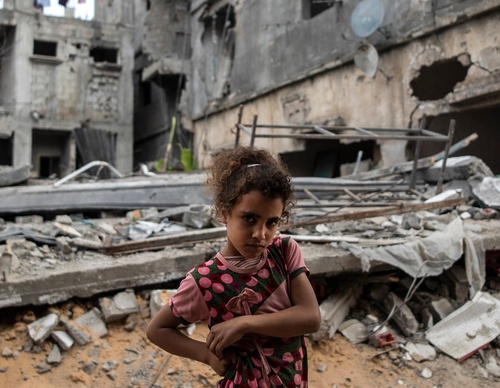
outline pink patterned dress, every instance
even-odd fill
[[[260,260],[250,268],[239,266],[223,257],[220,252],[212,259],[192,269],[181,283],[177,292],[169,303],[173,313],[184,325],[199,321],[207,323],[209,327],[242,315],[266,314],[282,310],[291,306],[288,287],[291,279],[303,272],[309,273],[297,243],[291,237],[278,237],[273,240]],[[308,372],[307,363],[307,352],[303,336],[287,338],[267,337],[251,334],[245,336],[230,348],[237,354],[237,362],[227,372],[222,380],[218,382],[218,387],[307,387]]]

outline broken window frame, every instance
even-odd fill
[[[338,126],[327,126],[310,124],[294,125],[257,124],[258,115],[254,115],[252,124],[242,124],[243,106],[241,106],[238,115],[238,120],[235,126],[236,130],[235,147],[240,143],[241,131],[250,136],[250,145],[253,146],[256,138],[280,138],[330,140],[350,139],[353,140],[373,140],[377,141],[390,140],[398,140],[415,141],[417,142],[409,184],[409,190],[415,189],[416,173],[418,165],[420,148],[423,141],[441,142],[445,143],[445,147],[437,189],[438,195],[442,191],[444,172],[455,129],[455,120],[450,120],[449,130],[447,136],[425,129],[425,119],[421,123],[421,128],[378,128]],[[258,134],[256,129],[267,129],[288,130],[288,133],[264,133]],[[354,133],[345,134],[346,130]]]

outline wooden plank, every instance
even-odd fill
[[[154,250],[160,249],[170,245],[181,244],[187,242],[196,242],[210,240],[225,237],[226,235],[226,227],[218,227],[216,228],[212,228],[179,233],[166,236],[149,238],[145,240],[125,242],[117,244],[113,244],[109,241],[105,242],[104,249],[108,254],[120,254]]]
[[[355,212],[337,214],[328,216],[328,215],[313,217],[304,220],[292,221],[286,227],[297,227],[342,221],[368,218],[380,216],[384,216],[409,213],[421,211],[459,206],[465,203],[465,198],[457,198],[437,202],[427,203],[403,203],[399,206],[395,206],[387,208]]]

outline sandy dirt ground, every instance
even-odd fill
[[[107,324],[109,334],[103,338],[98,338],[83,347],[76,344],[69,350],[62,352],[63,360],[58,364],[47,364],[47,357],[55,343],[48,339],[41,346],[33,348],[27,330],[27,322],[35,315],[38,319],[49,312],[77,316],[92,306],[75,304],[31,310],[23,309],[0,310],[0,387],[11,388],[70,387],[174,387],[184,388],[214,387],[218,377],[210,368],[200,363],[170,355],[150,343],[145,336],[145,329],[149,319],[138,314],[131,325],[124,321]],[[401,349],[376,348],[367,343],[354,345],[337,332],[333,339],[317,343],[308,342],[310,378],[310,388],[355,387],[487,387],[500,386],[500,379],[485,373],[480,355],[475,355],[460,363],[443,354],[433,361],[418,362],[406,359]],[[190,335],[203,341],[208,331],[205,325],[199,323]],[[431,373],[426,377],[421,376],[424,370]]]

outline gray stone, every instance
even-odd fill
[[[448,284],[450,292],[451,297],[457,301],[461,305],[465,303],[469,298],[469,284],[465,270],[462,266],[454,265],[444,272],[444,276],[446,277]]]
[[[443,319],[454,311],[455,311],[455,308],[454,308],[449,300],[445,298],[440,298],[440,299],[433,301],[429,304],[429,307],[435,319],[435,322],[438,322]]]
[[[100,306],[105,320],[107,323],[119,320],[129,315],[130,314],[139,312],[139,306],[135,295],[133,290],[129,290],[116,294],[112,299],[105,297],[99,299]]]
[[[42,318],[37,320],[33,322],[28,325],[28,331],[30,336],[35,343],[39,344],[44,342],[46,338],[50,335],[52,331],[59,321],[58,315],[54,313],[51,313]]]
[[[350,308],[355,305],[363,287],[359,285],[355,285],[352,287],[347,288],[339,292],[331,295],[324,301],[320,304],[321,322],[320,329],[312,335],[313,340],[319,341],[333,338],[334,334],[349,312]]]
[[[89,334],[83,329],[76,324],[71,322],[67,320],[63,320],[64,323],[69,334],[80,346],[84,346],[88,344],[88,343],[92,341],[92,338],[90,334]]]
[[[52,349],[47,358],[47,363],[50,364],[59,364],[62,362],[63,358],[60,350],[57,344],[53,344],[55,345],[52,348]]]
[[[421,376],[427,379],[430,379],[432,377],[433,373],[431,369],[426,367],[421,372]]]
[[[485,206],[500,210],[500,178],[496,177],[485,177],[480,184],[473,188],[473,193]]]
[[[418,362],[427,361],[432,361],[436,359],[437,353],[434,347],[428,344],[417,343],[407,342],[405,346],[406,351],[411,355],[412,359]]]
[[[50,365],[45,362],[42,362],[42,363],[35,365],[36,370],[38,374],[43,374],[50,371],[52,368]]]
[[[69,350],[73,345],[74,344],[74,340],[67,332],[63,331],[53,331],[51,335],[55,342],[64,350]]]
[[[150,301],[150,317],[153,318],[160,310],[165,304],[167,304],[170,299],[175,293],[176,290],[167,290],[155,290],[151,292]]]
[[[117,365],[117,363],[116,362],[112,360],[108,360],[103,364],[102,368],[105,372],[109,372],[112,370],[116,369]]]
[[[101,338],[107,336],[108,332],[105,322],[102,319],[102,314],[99,309],[94,308],[83,315],[77,318],[76,321],[77,323],[86,328],[92,333],[96,335]]]
[[[341,323],[338,329],[350,342],[355,343],[359,340],[365,338],[368,334],[368,330],[366,326],[361,322],[356,319],[350,319]]]
[[[43,224],[45,219],[41,216],[37,215],[30,215],[28,216],[16,216],[15,219],[15,223],[20,224]]]
[[[65,225],[70,225],[74,222],[73,221],[70,216],[66,215],[57,215],[54,221]]]
[[[410,308],[405,304],[404,305],[402,301],[397,295],[392,292],[390,292],[385,300],[382,301],[382,305],[387,312],[391,312],[394,306],[401,306],[393,315],[392,319],[406,336],[411,336],[415,334],[418,330],[419,324]]]
[[[472,156],[461,156],[459,157],[451,157],[446,160],[446,167],[443,176],[445,182],[453,180],[466,180],[474,176],[493,176],[491,169],[479,158]],[[442,164],[442,160],[437,162],[431,167],[425,170],[425,176],[424,178],[426,182],[438,182],[441,172]]]
[[[190,209],[184,213],[182,222],[187,226],[199,229],[205,228],[210,226],[211,218],[211,207],[208,205],[195,205],[190,207]]]
[[[422,220],[419,216],[414,213],[407,213],[409,214],[404,214],[402,220],[402,228],[407,230],[412,229],[418,230],[422,228]]]
[[[2,350],[2,357],[7,358],[15,357],[14,356],[14,352],[8,347],[4,347]]]
[[[70,241],[67,237],[63,237],[61,236],[56,238],[56,243],[58,248],[63,254],[67,255],[72,253],[72,248],[69,242]]]

